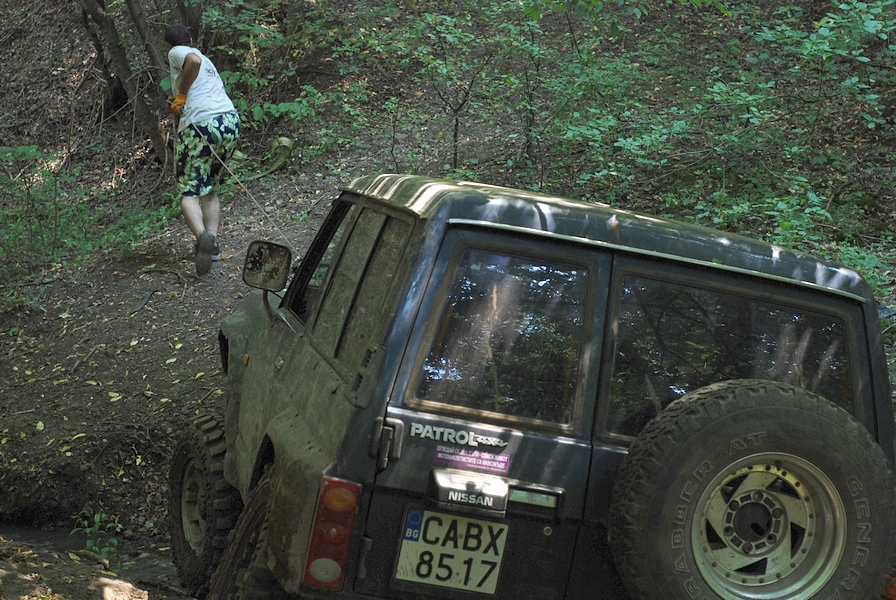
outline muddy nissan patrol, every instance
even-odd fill
[[[755,240],[600,205],[499,187],[402,175],[361,177],[342,191],[310,248],[292,273],[290,251],[276,244],[255,241],[247,252],[243,281],[258,289],[220,327],[220,350],[227,381],[223,415],[203,415],[190,424],[172,458],[170,517],[174,559],[185,587],[197,596],[219,598],[596,600],[605,599],[870,599],[882,596],[896,561],[896,505],[894,494],[894,415],[875,301],[865,281],[846,268]]]

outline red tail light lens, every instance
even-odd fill
[[[337,591],[342,588],[352,531],[360,497],[361,486],[352,482],[325,476],[322,481],[306,562],[305,572],[303,578],[303,586],[319,589]]]

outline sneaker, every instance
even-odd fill
[[[196,273],[200,276],[204,276],[210,271],[212,259],[212,254],[216,249],[215,236],[207,232],[203,232],[199,237],[196,245],[195,262]]]
[[[212,252],[210,256],[212,261],[220,261],[222,257],[223,253],[220,248],[220,247],[216,245]],[[197,251],[198,242],[194,242],[193,247],[193,254],[195,255]]]

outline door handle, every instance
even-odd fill
[[[389,460],[395,460],[400,459],[404,434],[404,422],[398,419],[378,417],[374,420],[374,428],[369,449],[369,455],[376,460],[377,470],[384,470],[388,464]]]

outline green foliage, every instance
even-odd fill
[[[476,105],[475,95],[486,68],[495,55],[490,42],[473,34],[471,17],[467,15],[456,17],[445,15],[428,14],[420,21],[420,26],[410,33],[417,38],[410,45],[412,49],[411,56],[422,65],[421,72],[429,79],[429,84],[450,116],[452,122],[451,146],[452,168],[456,170],[459,165],[459,133],[464,112]]]
[[[16,303],[20,284],[33,274],[51,267],[67,258],[76,258],[85,253],[118,244],[134,242],[162,225],[175,211],[170,207],[142,210],[129,205],[111,209],[111,204],[99,203],[106,198],[100,194],[90,195],[77,183],[83,167],[76,165],[69,170],[60,167],[58,157],[39,151],[36,146],[0,147],[0,276],[6,283],[4,297],[7,302]]]
[[[887,243],[876,242],[872,243],[851,243],[839,242],[831,243],[823,255],[832,260],[855,270],[863,275],[868,282],[877,297],[881,298],[892,295],[893,281],[891,271],[896,261],[896,253],[893,249],[892,239]]]
[[[824,242],[826,237],[818,227],[819,223],[830,223],[833,219],[826,207],[826,201],[812,190],[807,179],[796,172],[787,174],[782,188],[767,191],[765,195],[758,195],[741,198],[732,198],[724,190],[718,190],[708,199],[701,199],[694,203],[694,213],[691,218],[698,222],[710,222],[714,227],[735,231],[746,231],[755,236],[760,235],[775,244],[817,252],[818,248],[812,246]]]
[[[879,90],[896,84],[892,66],[896,57],[896,45],[886,43],[896,31],[896,19],[893,8],[896,0],[882,0],[867,2],[856,0],[845,0],[838,3],[836,12],[829,12],[811,30],[805,27],[800,9],[796,7],[783,7],[778,11],[783,19],[774,25],[761,27],[756,39],[771,43],[772,47],[797,60],[790,70],[812,78],[812,83],[818,94],[833,96],[843,95],[865,107],[863,114],[867,127],[872,128],[884,124],[882,114],[885,109]]]
[[[525,13],[535,20],[540,19],[547,12],[572,9],[575,13],[597,19],[605,18],[615,23],[615,18],[619,12],[639,18],[646,16],[651,12],[651,4],[649,0],[576,0],[572,2],[565,0],[527,0],[525,7]],[[729,10],[725,3],[718,0],[677,0],[680,4],[693,6],[698,8],[707,7],[713,7],[722,14],[729,14]]]
[[[363,110],[371,95],[367,82],[358,75],[359,67],[368,53],[363,37],[342,22],[340,14],[325,4],[309,5],[298,11],[289,3],[274,1],[259,7],[240,0],[228,0],[203,11],[203,21],[214,29],[219,43],[215,49],[221,64],[235,66],[233,70],[221,69],[221,77],[243,119],[244,126],[251,130],[262,130],[282,124],[293,130],[299,129],[298,137],[317,137],[326,145],[333,140],[324,132],[322,107],[339,107],[343,113],[336,122],[341,126],[346,116],[352,130],[367,124],[367,112]],[[329,56],[344,84],[324,90],[303,81],[303,70],[312,68],[309,61],[324,55]],[[337,139],[346,140],[351,138],[337,134]]]
[[[86,533],[86,550],[99,556],[110,564],[110,570],[116,573],[120,572],[121,566],[121,560],[118,550],[119,543],[114,534],[119,533],[122,529],[120,524],[106,513],[97,513],[92,516],[85,511],[74,517],[75,525],[69,535],[79,532]]]

